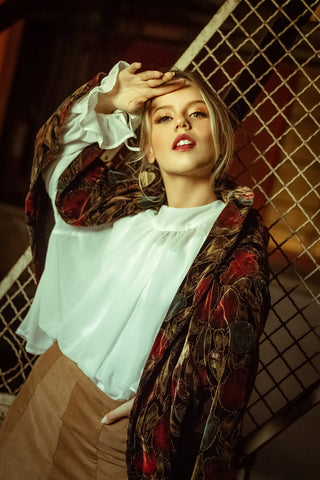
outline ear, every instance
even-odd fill
[[[156,160],[155,157],[152,147],[149,147],[147,151],[146,149],[145,157],[146,156],[148,162],[151,164],[155,163]]]

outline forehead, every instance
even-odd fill
[[[200,90],[197,86],[191,83],[188,83],[181,88],[172,92],[161,96],[155,97],[152,101],[151,106],[151,110],[159,109],[163,107],[171,106],[176,107],[174,106],[188,105],[189,103],[200,102],[204,102],[204,100]]]

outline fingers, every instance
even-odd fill
[[[174,72],[167,72],[163,74],[164,73],[158,72],[154,72],[158,74],[146,79],[147,82],[149,87],[154,88],[171,81],[172,80],[174,76]]]
[[[139,62],[135,62],[131,64],[128,68],[128,72],[132,74],[135,74],[137,70],[138,71],[142,66],[143,65]]]
[[[143,81],[147,81],[155,79],[158,79],[162,77],[163,75],[163,73],[159,71],[146,71],[141,73],[141,78]]]
[[[170,93],[183,87],[186,83],[185,79],[179,79],[172,82],[167,83],[163,84],[162,82],[157,86],[149,86],[145,91],[145,95],[141,95],[133,99],[129,102],[129,106],[131,103],[131,109],[132,113],[139,114],[141,111],[145,102],[156,97],[164,95]]]
[[[174,72],[168,72],[164,73],[160,71],[154,70],[150,70],[137,73],[136,72],[141,69],[142,65],[140,62],[133,62],[128,68],[128,73],[135,75],[142,81],[147,83],[149,87],[155,87],[162,84],[172,80],[173,76],[174,76]]]
[[[173,78],[175,74],[175,72],[171,71],[164,73],[162,77],[162,79],[164,82],[171,81]]]
[[[153,89],[153,96],[161,96],[167,94],[184,87],[186,83],[186,79],[178,79],[171,82],[167,82]]]
[[[132,398],[115,409],[111,411],[106,415],[105,415],[101,421],[101,423],[106,424],[111,424],[122,418],[129,417],[134,400],[134,398]]]

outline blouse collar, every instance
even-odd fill
[[[153,210],[147,210],[151,216],[151,220],[157,230],[168,231],[180,231],[193,229],[217,217],[225,206],[224,202],[220,200],[216,200],[213,202],[202,206],[186,208],[176,208],[163,205],[160,209],[158,213]]]

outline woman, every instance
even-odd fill
[[[229,191],[225,173],[232,159],[233,135],[228,113],[222,102],[192,74],[151,71],[141,72],[139,62],[129,66],[121,61],[107,76],[99,75],[66,100],[38,133],[30,191],[26,203],[29,222],[39,238],[43,238],[48,213],[44,184],[51,200],[54,213],[54,226],[50,236],[45,268],[30,312],[18,331],[27,341],[27,350],[42,354],[9,413],[2,431],[0,457],[4,478],[49,479],[235,479],[238,443],[242,415],[253,385],[257,366],[258,340],[265,322],[269,304],[265,230],[252,207],[252,193],[246,188]],[[133,137],[140,117],[139,179],[132,170],[136,162],[124,162],[122,155],[112,156],[113,150]],[[44,254],[37,242],[33,244],[37,274],[40,279]]]

